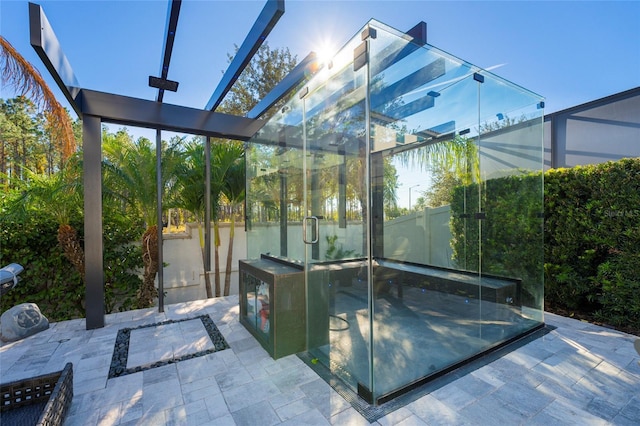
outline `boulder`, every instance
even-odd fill
[[[16,341],[35,334],[49,328],[49,321],[40,311],[38,306],[33,303],[24,303],[15,306],[3,313],[0,318],[0,336],[3,341],[9,342]]]

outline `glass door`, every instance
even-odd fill
[[[303,230],[305,246],[305,267],[307,290],[308,349],[315,362],[319,362],[356,391],[371,392],[370,347],[370,300],[367,211],[369,193],[365,121],[365,95],[366,67],[354,71],[352,63],[347,60],[341,69],[338,65],[339,58],[326,78],[304,97],[304,216]]]

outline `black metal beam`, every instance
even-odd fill
[[[317,70],[319,66],[315,52],[311,52],[290,72],[252,109],[247,114],[247,118],[255,119],[260,117],[279,101],[311,76]]]
[[[85,286],[86,326],[88,330],[104,327],[105,321],[103,249],[102,199],[102,185],[101,164],[102,160],[101,131],[101,121],[99,117],[85,115],[83,119],[83,152],[84,208],[85,220],[84,218]]]
[[[245,141],[251,138],[263,125],[262,120],[253,120],[248,118],[163,103],[84,89],[78,95],[79,104],[82,113],[101,117],[104,122],[155,129],[160,128],[164,130]]]
[[[182,0],[172,0],[168,10],[166,28],[166,32],[163,49],[163,59],[160,71],[160,79],[169,82],[167,79],[168,73],[175,37]],[[156,99],[157,102],[162,102],[166,87],[160,87]],[[175,91],[177,90],[177,82],[170,82],[175,84],[175,89],[168,88],[168,90]]]
[[[33,3],[29,3],[29,11],[30,43],[55,81],[67,100],[78,115],[81,115],[80,108],[76,102],[76,97],[80,89],[78,81],[43,10],[41,6]]]
[[[215,111],[233,85],[259,48],[263,43],[270,32],[284,13],[284,0],[267,0],[267,2],[243,43],[237,52],[210,99],[205,108],[207,110]]]

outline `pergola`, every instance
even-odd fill
[[[218,107],[284,12],[284,0],[268,0],[227,69],[206,106],[201,109],[167,104],[163,103],[164,91],[177,91],[178,83],[167,79],[182,0],[170,0],[168,10],[164,46],[159,76],[149,76],[149,86],[159,89],[155,101],[95,91],[81,87],[41,6],[33,3],[29,3],[30,42],[64,95],[83,122],[84,208],[86,303],[86,329],[102,328],[105,324],[103,253],[102,199],[101,164],[102,157],[101,134],[101,123],[110,123],[156,129],[158,223],[162,223],[161,186],[161,129],[206,136],[206,156],[210,153],[211,137],[245,141],[256,133],[265,122],[259,118],[271,107],[307,78],[317,66],[316,55],[312,51],[268,94],[244,117],[215,112]],[[207,199],[205,218],[205,248],[211,250],[210,203]],[[163,276],[161,268],[158,274],[159,310],[163,312]],[[210,196],[209,188],[211,172],[207,161],[205,198]],[[162,242],[162,227],[158,227],[158,239]],[[162,265],[162,249],[160,249],[158,263]]]

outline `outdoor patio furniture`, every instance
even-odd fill
[[[1,404],[0,408],[2,424],[13,425],[45,425],[49,426],[62,425],[73,399],[73,363],[67,363],[63,370],[56,372],[1,385]]]

